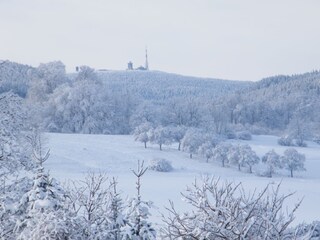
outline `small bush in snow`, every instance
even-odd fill
[[[154,159],[150,162],[149,169],[151,170],[161,172],[169,172],[173,170],[173,168],[171,164],[168,160],[162,159]]]
[[[296,139],[295,141],[295,145],[299,147],[307,147],[307,145],[304,140],[300,139]]]
[[[320,136],[316,136],[313,138],[313,142],[318,143],[316,144],[320,144]]]
[[[246,131],[242,131],[242,132],[237,133],[237,138],[241,140],[251,140],[252,138],[252,136],[250,132]]]
[[[227,140],[228,139],[236,139],[237,137],[236,133],[232,131],[230,131],[226,133]]]
[[[289,136],[283,136],[278,139],[278,144],[282,146],[293,146],[293,141],[291,137]]]

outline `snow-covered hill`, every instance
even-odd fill
[[[118,177],[120,189],[127,194],[133,195],[135,191],[135,179],[131,171],[136,168],[137,160],[143,160],[147,163],[154,158],[164,158],[172,162],[175,171],[167,173],[148,171],[143,179],[142,188],[143,197],[154,202],[158,209],[153,209],[153,220],[160,222],[160,212],[164,212],[164,206],[168,206],[168,199],[174,200],[177,208],[183,210],[186,206],[181,200],[180,192],[185,190],[186,186],[191,184],[195,178],[207,174],[219,177],[223,180],[233,180],[237,182],[242,182],[247,191],[252,191],[256,188],[260,189],[271,183],[278,183],[282,181],[282,193],[297,192],[287,204],[292,206],[299,200],[304,198],[303,202],[296,215],[297,217],[296,223],[305,221],[310,222],[319,218],[320,212],[318,205],[320,201],[320,146],[314,143],[309,142],[307,148],[299,148],[298,151],[306,154],[306,172],[297,173],[295,178],[288,178],[289,173],[284,172],[272,178],[259,177],[253,174],[244,173],[232,168],[222,168],[216,163],[206,163],[204,158],[197,156],[190,160],[188,153],[176,151],[176,146],[164,147],[161,152],[156,145],[152,146],[145,149],[142,144],[134,141],[132,136],[104,135],[54,134],[49,133],[48,137],[52,155],[46,164],[52,175],[62,181],[82,178],[88,170],[107,172],[110,177]],[[281,154],[288,147],[277,146],[277,138],[272,136],[254,136],[252,141],[246,142],[261,156],[272,149]]]
[[[204,97],[209,99],[239,90],[249,86],[253,83],[246,82],[225,80],[205,78],[193,77],[174,74],[158,71],[137,71],[98,71],[97,73],[99,78],[108,84],[109,88],[117,90],[122,89],[126,89],[135,93],[147,100],[166,100],[173,97]]]

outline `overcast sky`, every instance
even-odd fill
[[[0,0],[0,58],[36,66],[40,63],[59,60],[65,63],[69,72],[74,70],[76,65],[88,65],[97,69],[125,69],[128,61],[133,61],[135,67],[144,63],[144,52],[147,45],[149,54],[149,64],[151,69],[196,76],[241,80],[257,80],[271,75],[300,73],[320,68],[320,0],[151,0]]]

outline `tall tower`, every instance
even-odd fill
[[[145,50],[145,59],[146,57],[145,62],[145,69],[148,70],[149,70],[148,60],[147,47]]]

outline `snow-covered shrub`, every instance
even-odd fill
[[[290,136],[286,135],[287,136],[283,136],[278,139],[278,144],[282,146],[293,146],[293,140]]]
[[[301,202],[298,203],[292,210],[288,210],[283,203],[293,194],[283,195],[280,194],[280,185],[274,186],[269,185],[259,193],[246,194],[240,184],[229,182],[222,183],[217,179],[207,177],[201,181],[195,181],[192,187],[187,188],[186,193],[182,193],[183,198],[189,205],[189,211],[182,214],[175,209],[173,202],[170,202],[171,206],[168,208],[169,216],[163,218],[165,226],[162,230],[162,237],[166,239],[216,239],[220,240],[225,239],[263,239],[267,240],[280,239],[291,239],[291,232],[286,232],[295,218],[294,214]]]
[[[295,239],[306,239],[315,240],[320,239],[320,221],[315,221],[310,224],[300,224],[294,228],[292,229],[290,229],[293,234],[291,234],[295,237],[298,237]]]
[[[298,138],[297,139],[296,138],[294,142],[296,146],[301,147],[307,147],[307,143],[302,139]]]
[[[226,135],[227,139],[236,139],[237,138],[237,134],[235,132],[231,131],[227,132]]]
[[[32,187],[33,181],[28,177],[22,177],[24,178],[19,178],[10,182],[6,181],[6,184],[1,184],[0,205],[0,239],[16,240],[16,234],[13,233],[13,231],[18,221],[19,221],[25,217],[25,208],[20,203],[21,200],[25,193],[29,191]]]
[[[106,175],[101,173],[97,174],[98,173],[89,172],[86,176],[84,180],[75,182],[70,190],[70,198],[72,202],[72,208],[73,210],[81,220],[81,229],[79,229],[85,239],[121,239],[122,235],[122,229],[125,225],[126,220],[123,213],[123,205],[122,200],[117,190],[117,183],[114,178],[110,185],[108,185],[107,180],[108,180]]]
[[[165,159],[154,158],[156,159],[154,159],[150,161],[148,169],[155,171],[162,172],[169,172],[173,170],[173,168],[171,164],[172,163]]]
[[[253,125],[249,126],[249,128],[250,133],[251,133],[255,135],[265,135],[269,134],[269,129],[268,129],[264,127],[255,125]]]
[[[243,132],[238,132],[237,134],[237,138],[241,140],[251,140],[252,138],[252,136],[250,132],[246,131],[241,131]]]
[[[314,143],[320,144],[320,136],[316,136],[314,137],[313,138],[313,142],[316,142]]]

